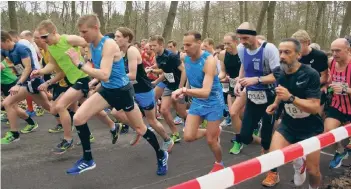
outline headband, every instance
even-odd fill
[[[243,29],[238,29],[237,28],[236,33],[241,34],[245,34],[255,36],[257,35],[257,32],[253,30]]]

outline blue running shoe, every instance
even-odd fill
[[[168,160],[168,154],[165,150],[164,153],[164,157],[162,159],[158,159],[158,164],[157,175],[163,176],[161,175],[166,175],[166,174],[168,170],[168,164],[167,166]]]
[[[335,154],[333,160],[330,161],[329,168],[333,169],[334,168],[339,168],[341,165],[343,160],[348,157],[348,153],[347,150],[343,150],[345,151],[341,153],[337,152]]]
[[[96,165],[93,159],[89,161],[85,160],[82,158],[78,160],[73,166],[73,167],[67,170],[66,173],[72,175],[77,175],[82,173],[86,171],[94,169],[96,166]]]
[[[36,112],[34,111],[29,111],[28,109],[25,111],[26,113],[29,117],[33,117],[36,116]]]

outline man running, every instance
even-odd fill
[[[10,131],[6,132],[5,137],[1,139],[1,144],[9,144],[15,141],[19,141],[19,133],[17,127],[17,116],[23,119],[27,122],[27,126],[20,131],[23,133],[28,133],[38,128],[38,124],[33,121],[18,105],[18,102],[23,101],[29,94],[36,103],[43,106],[46,110],[50,111],[50,107],[49,102],[45,93],[37,90],[38,86],[43,82],[40,78],[30,79],[30,74],[35,68],[33,57],[29,48],[21,44],[14,42],[8,32],[4,31],[1,31],[1,52],[3,57],[8,57],[14,65],[17,72],[20,76],[16,84],[9,89],[10,95],[6,97],[2,104],[5,108],[9,122],[10,126]]]
[[[299,62],[298,59],[301,55],[301,44],[295,39],[283,39],[279,45],[280,61],[282,69],[278,68],[274,72],[279,86],[275,88],[276,94],[275,102],[267,107],[266,112],[271,115],[275,113],[280,103],[283,103],[285,112],[279,125],[272,138],[270,149],[271,152],[283,148],[301,141],[318,135],[323,132],[323,122],[319,114],[320,104],[320,81],[318,72],[306,65]],[[320,161],[320,152],[319,150],[310,154],[299,162],[294,161],[294,185],[301,186],[304,182],[306,178],[306,170],[309,176],[309,189],[317,189],[321,183],[321,175],[319,167]],[[279,182],[279,176],[276,168],[269,172],[266,178],[262,183],[264,186],[271,187],[275,185]]]
[[[31,74],[34,76],[48,74],[58,70],[61,71],[56,73],[54,78],[46,82],[48,86],[59,81],[65,77],[67,78],[67,83],[71,86],[60,97],[56,99],[55,107],[53,107],[51,113],[55,115],[59,114],[60,119],[64,132],[64,137],[60,143],[54,148],[54,153],[58,154],[62,154],[73,147],[72,130],[71,131],[72,123],[71,119],[76,112],[66,110],[70,105],[79,101],[84,101],[87,97],[89,90],[89,85],[90,79],[88,75],[74,66],[68,55],[65,54],[66,51],[74,47],[77,52],[81,51],[77,48],[87,46],[86,41],[81,37],[73,35],[61,35],[57,33],[57,29],[53,22],[49,20],[44,20],[39,24],[38,29],[40,36],[48,45],[48,50],[50,54],[50,64],[47,64],[45,68],[36,71]],[[98,115],[103,119],[105,124],[109,126],[112,137],[112,143],[115,144],[118,138],[119,128],[117,128],[112,120],[107,116],[106,112],[102,111]],[[95,140],[92,136],[90,140]],[[83,58],[80,55],[80,57],[83,62]]]
[[[71,48],[67,53],[74,64],[80,70],[101,81],[101,87],[97,93],[95,93],[82,104],[74,116],[74,124],[78,132],[79,137],[82,143],[83,153],[83,157],[76,162],[73,167],[67,170],[67,174],[76,175],[88,170],[94,169],[96,165],[92,157],[89,138],[90,134],[89,128],[87,122],[91,117],[106,108],[111,106],[117,110],[123,109],[130,123],[130,126],[134,128],[137,133],[145,138],[155,150],[158,164],[157,175],[165,175],[167,172],[168,153],[160,149],[157,139],[154,133],[148,129],[143,122],[139,108],[134,105],[134,90],[125,71],[123,58],[115,41],[101,34],[100,29],[100,21],[96,15],[86,15],[79,18],[77,23],[78,29],[81,35],[90,45],[94,67],[87,65],[80,60],[78,52]]]
[[[213,56],[209,53],[201,50],[201,33],[194,31],[190,31],[185,34],[183,40],[184,48],[187,55],[184,59],[186,74],[191,88],[189,90],[185,87],[180,88],[173,92],[172,97],[177,100],[184,97],[185,95],[193,97],[192,102],[190,107],[188,116],[186,120],[184,134],[184,141],[191,142],[206,136],[207,142],[215,157],[215,163],[211,171],[214,172],[223,169],[222,155],[221,148],[219,141],[220,130],[219,125],[223,114],[224,102],[221,85],[216,73],[216,62]],[[207,120],[207,129],[198,129],[203,120]]]
[[[172,147],[174,143],[167,134],[163,126],[156,118],[155,111],[154,109],[156,104],[154,98],[155,94],[151,83],[147,76],[143,65],[141,56],[139,52],[136,48],[131,45],[131,41],[133,40],[134,36],[133,31],[125,27],[121,27],[117,29],[115,36],[117,37],[115,39],[120,49],[124,54],[124,61],[127,75],[129,79],[133,85],[135,93],[135,100],[139,107],[139,108],[143,109],[147,121],[154,130],[162,137],[164,141],[162,150],[170,152]],[[130,122],[127,117],[125,113],[121,110],[119,111],[113,110],[112,113],[116,118],[118,120],[125,124],[130,125]],[[140,137],[137,137],[137,139],[132,142],[136,143]]]
[[[349,53],[350,44],[347,40],[343,38],[339,38],[332,42],[331,47],[333,58],[330,68],[330,76],[329,87],[332,93],[332,100],[330,105],[326,111],[326,118],[324,122],[324,131],[327,132],[337,128],[343,124],[351,121],[351,61],[351,57]],[[341,166],[343,160],[348,156],[348,152],[351,151],[351,146],[344,148],[338,142],[336,151],[333,159],[328,166],[331,168],[337,168]]]
[[[279,67],[279,53],[277,49],[273,44],[264,42],[260,43],[256,38],[256,31],[254,26],[248,22],[244,22],[237,28],[237,36],[240,40],[241,46],[238,47],[238,54],[242,63],[239,74],[239,79],[235,87],[234,91],[237,96],[241,94],[243,87],[246,87],[247,98],[240,134],[236,136],[236,140],[240,145],[240,149],[242,149],[242,143],[247,145],[253,142],[260,143],[265,151],[269,150],[274,122],[273,116],[266,113],[265,110],[274,100],[274,88],[275,79],[272,72],[276,67]],[[262,118],[261,141],[256,137],[252,136],[255,129]]]
[[[161,112],[166,122],[169,126],[172,132],[171,139],[176,143],[180,142],[181,138],[178,129],[174,123],[172,114],[171,113],[172,104],[178,114],[184,119],[186,118],[186,106],[185,99],[181,99],[178,101],[172,100],[171,96],[172,92],[185,86],[186,79],[186,75],[183,64],[181,62],[179,57],[163,47],[164,43],[164,37],[157,35],[150,37],[149,44],[151,49],[154,50],[157,55],[156,60],[158,69],[152,69],[151,73],[161,74],[157,80],[153,83],[157,84],[161,82],[164,84],[164,89],[162,97],[161,108]],[[155,90],[161,90],[162,86],[157,85]]]

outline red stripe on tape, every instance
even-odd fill
[[[167,189],[201,189],[199,182],[195,179],[188,181],[175,186],[173,186]]]
[[[234,185],[261,174],[261,166],[260,161],[256,158],[249,160],[236,165],[230,167],[234,173]]]
[[[329,132],[328,132],[317,136],[318,140],[319,138],[321,149],[334,143],[335,143],[335,138],[333,134]]]
[[[281,150],[283,153],[285,158],[284,159],[284,164],[289,163],[287,162],[293,161],[293,160],[302,156],[303,156],[303,148],[300,144],[296,143],[297,144],[293,144],[282,149]]]
[[[348,132],[348,136],[351,136],[351,124],[347,124],[349,125],[344,126],[345,128]]]

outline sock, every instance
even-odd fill
[[[164,155],[164,153],[160,148],[159,144],[156,137],[154,133],[148,129],[147,129],[146,133],[143,135],[143,139],[144,137],[154,149],[156,153],[156,155],[158,159],[162,159]]]
[[[28,118],[24,120],[30,125],[35,125],[35,124],[31,117],[28,117]]]
[[[238,143],[241,143],[240,138],[240,134],[235,134],[236,140]]]
[[[17,131],[11,131],[12,135],[13,133],[14,138],[17,138],[15,139],[19,138],[19,132]]]
[[[277,172],[277,168],[273,168],[275,169],[271,169],[272,172]]]
[[[83,158],[88,161],[93,159],[92,156],[90,144],[90,136],[91,134],[88,126],[86,122],[85,124],[78,126],[76,126],[77,131],[79,138],[80,138],[83,150]]]
[[[27,109],[31,112],[35,111],[34,110],[33,107],[33,103],[31,95],[30,97],[29,95],[26,99],[27,105]]]
[[[113,127],[111,130],[111,131],[115,131],[116,129],[115,123]]]
[[[75,113],[76,112],[74,112],[70,110],[68,110],[71,118],[72,124],[73,122],[73,117]]]

